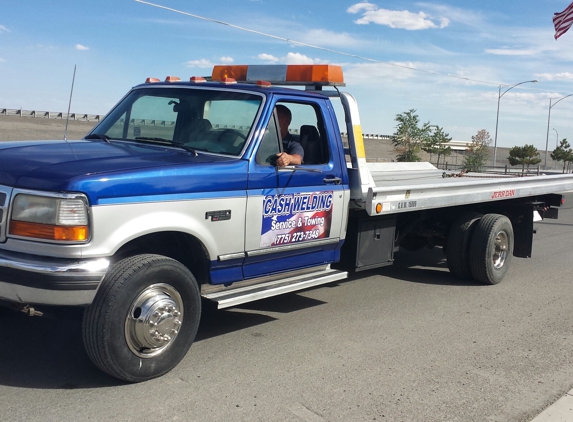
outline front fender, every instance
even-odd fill
[[[128,204],[96,206],[92,208],[93,234],[92,241],[83,250],[83,257],[92,257],[111,256],[124,245],[134,239],[148,234],[169,231],[183,232],[197,238],[205,246],[211,260],[216,260],[218,255],[244,252],[244,244],[246,198],[216,198],[214,199]],[[211,218],[209,213],[218,211],[230,211],[230,219],[221,219]]]

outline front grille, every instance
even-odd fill
[[[7,223],[8,209],[10,200],[10,194],[12,189],[6,186],[0,185],[0,243],[3,243],[6,239]]]

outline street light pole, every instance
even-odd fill
[[[502,96],[510,90],[519,85],[527,83],[536,83],[539,81],[535,80],[530,80],[532,81],[526,81],[515,84],[511,86],[502,93],[501,92],[502,85],[499,85],[498,97],[497,108],[496,121],[496,125],[494,141],[494,148],[493,167],[495,167],[497,154],[497,138],[498,128],[499,112],[500,100]]]
[[[558,146],[558,139],[559,139],[557,130],[554,128],[553,129],[556,133],[556,149]]]
[[[558,103],[568,97],[573,96],[573,94],[568,95],[561,98],[552,105],[552,99],[550,98],[549,108],[548,113],[548,118],[547,131],[546,142],[545,161],[544,168],[547,169],[547,165],[548,145],[549,130],[550,124],[551,108],[555,106]]]

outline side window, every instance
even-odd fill
[[[280,152],[280,148],[278,131],[275,114],[272,115],[270,120],[257,154],[256,158],[256,162],[261,165],[273,165],[276,158],[276,154]]]
[[[285,106],[290,110],[292,117],[289,127],[289,132],[301,145],[304,151],[303,161],[303,165],[312,165],[325,164],[330,161],[330,151],[329,151],[324,122],[320,108],[317,104],[284,102],[280,104]]]

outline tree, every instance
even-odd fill
[[[425,123],[420,127],[419,116],[415,114],[416,110],[412,109],[408,111],[397,115],[395,119],[398,123],[396,131],[392,136],[391,141],[397,154],[397,161],[402,162],[409,162],[420,161],[421,159],[418,155],[423,145],[427,142],[431,129],[429,122]]]
[[[532,145],[527,145],[527,144],[521,147],[517,146],[512,147],[509,152],[509,156],[507,158],[511,166],[522,165],[522,175],[525,171],[525,168],[529,169],[529,166],[532,165],[538,164],[542,161],[539,157],[539,153],[537,149]]]
[[[462,165],[463,170],[475,172],[482,172],[489,155],[489,151],[488,148],[492,141],[489,133],[484,128],[475,135],[471,137],[472,141],[467,150]]]
[[[452,148],[446,144],[452,140],[448,133],[444,132],[442,127],[434,126],[434,130],[423,145],[422,150],[430,154],[435,154],[438,156],[437,161],[437,167],[439,167],[440,156],[449,156],[452,152]]]
[[[562,161],[564,162],[563,169],[563,173],[565,173],[565,170],[568,163],[569,162],[573,161],[573,152],[572,148],[565,137],[550,155],[553,160],[557,162]]]

